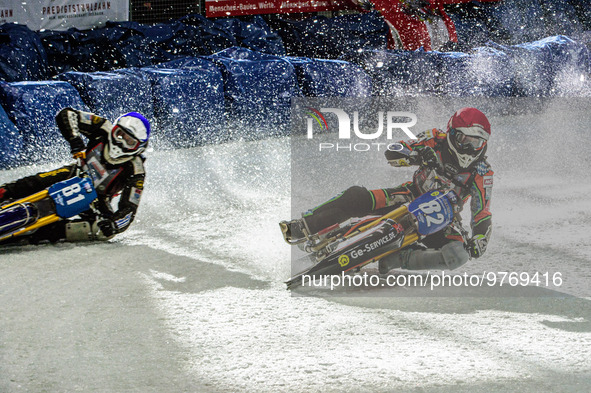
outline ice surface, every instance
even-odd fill
[[[369,288],[330,297],[292,297],[281,282],[290,276],[290,249],[283,242],[276,222],[291,216],[290,139],[278,138],[148,154],[146,188],[136,221],[128,231],[106,244],[31,246],[0,251],[0,392],[35,391],[133,392],[338,391],[495,392],[588,391],[591,387],[591,260],[588,168],[589,114],[584,110],[567,112],[559,105],[535,114],[495,116],[489,159],[496,173],[493,199],[494,229],[491,245],[484,257],[469,263],[464,271],[561,271],[565,284],[555,289],[498,292],[500,296],[471,296],[469,292],[456,291],[445,296],[387,296],[400,288],[380,289],[375,297]],[[405,181],[412,172],[390,168],[379,158],[367,160],[371,178],[361,172],[323,179],[313,198],[323,199],[359,180],[376,187]],[[47,165],[0,172],[0,183],[52,166]]]

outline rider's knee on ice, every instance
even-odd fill
[[[368,213],[372,208],[372,199],[371,192],[367,188],[360,186],[353,186],[345,190],[340,198],[342,201],[343,205],[349,212],[351,216],[362,216]]]
[[[451,241],[443,246],[441,249],[445,263],[448,269],[453,270],[465,264],[469,259],[469,255],[464,246],[462,242],[458,241]]]
[[[403,267],[409,270],[428,270],[432,269],[443,270],[453,270],[461,266],[467,262],[469,258],[468,254],[465,250],[461,241],[452,241],[442,246],[441,249],[413,250],[408,257],[408,260]]]
[[[469,258],[468,254],[460,241],[452,241],[442,246],[440,249],[409,249],[384,258],[380,263],[380,270],[382,273],[387,270],[398,268],[410,270],[453,270],[461,266],[467,262]]]

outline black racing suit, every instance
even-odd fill
[[[472,235],[484,235],[487,243],[490,236],[491,220],[492,215],[489,209],[492,190],[493,172],[484,157],[477,160],[467,169],[460,168],[455,162],[447,144],[446,133],[434,128],[418,135],[418,141],[408,142],[400,142],[403,147],[401,151],[386,151],[386,158],[390,164],[397,167],[419,165],[419,169],[413,174],[413,180],[394,188],[371,190],[358,186],[351,187],[323,204],[303,214],[304,221],[310,233],[315,233],[322,229],[352,217],[362,217],[369,214],[383,215],[429,191],[437,187],[434,182],[434,171],[421,165],[416,152],[428,147],[434,150],[443,166],[445,176],[453,181],[447,184],[446,188],[454,190],[465,204],[471,196],[471,219]],[[451,241],[463,241],[461,235],[449,228],[427,237],[421,241],[428,248],[438,249]]]
[[[101,222],[100,227],[105,236],[110,237],[127,229],[135,217],[143,189],[145,176],[143,156],[135,156],[113,163],[106,160],[104,152],[108,145],[108,135],[113,126],[110,121],[91,113],[65,108],[57,115],[56,120],[63,136],[71,145],[73,150],[86,150],[85,166],[93,182],[98,195],[98,201],[95,205],[99,212],[99,215],[90,210],[80,214],[82,220],[89,222],[90,226],[96,222]],[[76,165],[68,165],[51,171],[38,173],[0,186],[0,202],[19,199],[40,191],[56,183],[76,176]],[[49,240],[53,242],[66,239],[66,225],[70,220],[63,220],[39,229],[27,238],[29,242],[36,243]],[[110,202],[119,194],[120,198],[116,210]],[[88,138],[87,145],[80,139],[80,133]],[[77,144],[80,149],[74,149]]]

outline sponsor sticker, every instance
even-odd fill
[[[142,190],[135,187],[132,187],[129,199],[130,202],[138,206],[141,198]]]
[[[350,261],[349,257],[345,254],[342,254],[338,259],[338,263],[339,263],[341,267],[347,266],[348,265]]]

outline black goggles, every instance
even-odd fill
[[[452,133],[459,147],[462,148],[472,147],[474,150],[478,150],[482,148],[486,144],[486,140],[480,137],[472,136],[464,134],[462,131],[455,129],[451,129]]]

